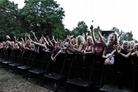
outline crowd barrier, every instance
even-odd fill
[[[113,66],[114,65],[109,65],[105,66],[104,64],[104,60],[101,55],[91,54],[71,53],[60,53],[58,57],[57,56],[56,61],[52,61],[50,57],[51,57],[51,52],[40,51],[39,53],[30,50],[18,49],[0,49],[0,65],[5,69],[11,69],[14,71],[20,71],[20,73],[24,74],[28,74],[27,78],[37,78],[42,86],[46,85],[47,87],[51,84],[53,86],[49,86],[55,91],[62,90],[66,92],[72,92],[76,89],[76,92],[91,92],[89,91],[98,92],[104,92],[103,88],[101,91],[101,89],[107,82],[108,84],[108,80],[106,76],[113,77],[114,77],[109,84],[116,85],[118,85],[119,81],[118,79],[119,73],[115,71],[115,69],[108,68]],[[138,79],[138,67],[137,58],[133,58],[132,61],[132,69],[131,84],[133,84],[127,88],[131,88],[131,91],[136,92],[138,91],[137,87]]]

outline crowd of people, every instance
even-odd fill
[[[55,62],[58,55],[63,52],[72,53],[77,53],[88,54],[86,53],[98,54],[103,58],[105,59],[104,64],[106,66],[111,65],[111,66],[115,64],[117,68],[117,69],[120,73],[120,79],[121,83],[120,84],[120,88],[121,88],[125,85],[127,81],[130,77],[133,62],[132,59],[137,58],[138,56],[138,43],[137,43],[134,41],[119,41],[119,36],[115,33],[111,33],[108,37],[107,39],[102,36],[100,31],[100,27],[97,27],[97,32],[98,34],[95,38],[95,35],[92,24],[90,27],[91,33],[91,35],[79,35],[76,37],[70,36],[68,35],[66,39],[62,40],[58,40],[53,36],[51,40],[48,36],[46,36],[42,35],[39,40],[37,36],[36,38],[35,32],[31,31],[31,35],[33,35],[33,40],[31,37],[29,33],[25,33],[25,37],[24,38],[20,38],[20,40],[17,39],[15,35],[14,38],[14,40],[11,40],[10,36],[8,34],[6,37],[7,40],[0,43],[0,48],[13,49],[22,49],[34,51],[39,53],[39,51],[44,50],[42,51],[47,51],[52,53],[51,56],[52,61]]]

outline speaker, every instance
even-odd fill
[[[115,33],[115,31],[106,30],[108,31],[104,30],[102,32],[102,36],[104,36],[107,40],[108,36],[112,33]]]

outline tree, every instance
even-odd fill
[[[133,36],[132,31],[128,32],[127,32],[121,36],[120,40],[125,40],[129,41],[133,40]]]
[[[22,10],[21,8],[22,21],[23,19],[22,23],[24,27],[28,32],[32,30],[36,32],[38,34],[43,34],[41,33],[45,34],[50,35],[50,36],[55,35],[60,38],[62,38],[62,34],[63,36],[65,32],[64,30],[64,26],[62,22],[62,18],[63,19],[65,15],[64,16],[64,11],[62,7],[60,7],[59,3],[58,5],[56,1],[52,0],[25,0],[25,5]]]
[[[121,36],[120,37],[120,41],[124,40],[129,41],[133,40],[133,36],[132,31],[128,32],[125,32],[121,30],[121,32],[118,28],[114,27],[110,30],[117,32],[119,36],[120,34]]]
[[[19,18],[19,12],[18,5],[13,3],[13,2],[8,1],[10,0],[0,0],[0,33],[3,37],[1,38],[4,39],[5,35],[6,35],[8,34],[13,36],[14,34],[19,35],[22,33],[22,29],[20,25],[21,25]]]
[[[78,21],[77,27],[75,27],[72,31],[75,36],[82,35],[84,33],[85,35],[88,31],[88,27],[84,21],[80,21],[79,23]]]

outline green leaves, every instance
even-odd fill
[[[77,28],[76,26],[73,30],[73,34],[76,36],[81,35],[84,33],[88,32],[88,27],[84,21],[79,21],[81,22],[78,22]]]
[[[0,0],[0,13],[1,11],[0,16],[0,25],[1,23],[0,28],[0,32],[3,33],[1,34],[5,36],[7,34],[11,34],[13,30],[14,31],[21,30],[19,26],[20,26],[21,22],[20,24],[19,17],[19,11],[17,6],[19,5],[15,4],[14,3],[7,0]],[[5,38],[0,38],[3,39]]]
[[[63,38],[65,34],[64,27],[63,22],[62,24],[62,19],[63,19],[65,15],[64,16],[64,11],[62,7],[60,7],[59,3],[58,5],[56,1],[52,0],[25,0],[25,5],[22,9],[18,9],[18,5],[13,3],[8,0],[0,0],[0,25],[0,33],[3,35],[5,35],[10,34],[8,35],[24,36],[22,35],[26,32],[30,32],[32,30],[36,32],[36,34],[46,34],[50,36],[55,35],[57,35],[57,37],[62,38]],[[60,34],[60,37],[59,36]]]
[[[60,29],[63,33],[64,31],[64,27],[60,27],[64,24],[62,24],[62,20],[65,15],[64,14],[63,8],[59,7],[59,4],[56,4],[58,3],[52,0],[27,0],[25,1],[26,5],[25,6],[21,11],[22,16],[26,19],[25,20],[24,22],[28,25],[25,25],[28,31],[33,30],[37,32],[43,32],[47,34],[52,36],[52,34],[56,34],[56,32],[55,31]],[[44,32],[45,31],[47,32]]]
[[[118,33],[118,35],[122,35],[120,37],[120,41],[125,40],[129,41],[133,40],[133,36],[132,31],[128,32],[125,32],[121,30],[121,32],[118,28],[114,27],[113,26],[112,31],[114,31]]]

